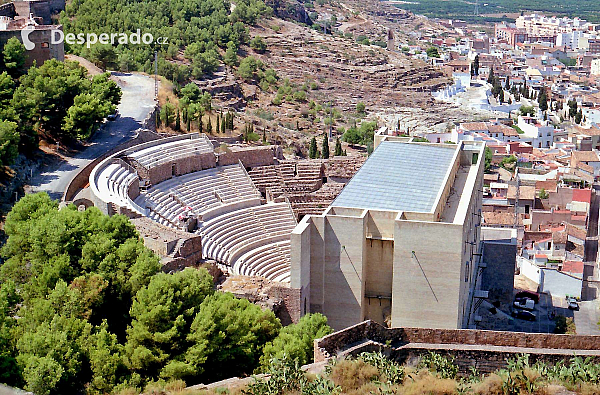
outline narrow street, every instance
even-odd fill
[[[154,80],[150,77],[139,74],[130,74],[116,73],[116,79],[123,92],[118,109],[120,116],[114,121],[108,123],[92,138],[91,145],[77,155],[68,158],[64,161],[41,171],[33,177],[31,184],[33,192],[46,191],[53,199],[60,199],[71,179],[85,166],[99,156],[134,137],[134,131],[141,127],[142,123],[154,107]]]

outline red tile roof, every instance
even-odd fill
[[[584,268],[584,263],[581,261],[565,261],[562,267],[562,271],[566,272],[571,273],[583,274]]]
[[[591,203],[591,189],[574,189],[573,191],[573,195],[572,200],[574,201]]]

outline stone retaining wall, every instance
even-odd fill
[[[560,360],[568,359],[575,354],[589,356],[600,362],[600,336],[564,335],[537,333],[524,333],[458,329],[386,328],[371,321],[361,323],[316,340],[314,351],[315,362],[323,361],[333,356],[352,355],[365,351],[382,350],[392,358],[404,363],[412,363],[425,353],[432,351],[453,356],[462,371],[466,372],[471,365],[483,372],[491,372],[506,365],[506,360],[520,353],[531,354],[532,361],[541,360],[554,363]]]

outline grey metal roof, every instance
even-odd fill
[[[432,209],[456,150],[446,146],[426,145],[384,141],[377,148],[370,157],[342,191],[331,205],[335,207],[344,207],[398,211],[430,212]]]

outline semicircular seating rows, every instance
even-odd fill
[[[296,225],[295,218],[288,203],[276,203],[260,204],[260,193],[240,164],[209,169],[172,178],[156,185],[138,197],[135,202],[140,206],[150,208],[148,217],[167,226],[176,227],[178,217],[188,208],[199,217],[198,232],[202,237],[202,250],[204,258],[212,259],[223,265],[234,274],[261,276],[275,281],[289,282],[290,272],[290,234]],[[215,216],[202,220],[203,214],[218,210]]]

